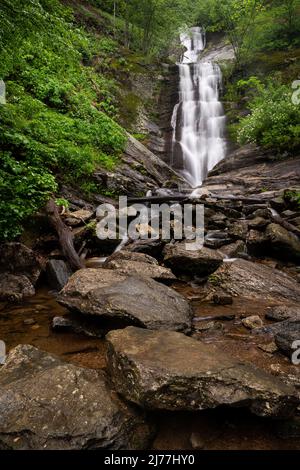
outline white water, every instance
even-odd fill
[[[172,152],[172,163],[179,158],[183,163],[183,174],[190,184],[194,187],[200,186],[207,174],[215,165],[225,157],[226,147],[224,136],[225,122],[225,117],[222,104],[219,100],[219,90],[222,79],[221,71],[218,65],[212,62],[199,59],[199,53],[205,49],[205,34],[200,27],[191,28],[190,33],[181,34],[181,43],[187,48],[179,65],[178,63],[180,78],[179,103],[175,105],[172,118],[173,135]]]

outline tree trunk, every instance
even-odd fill
[[[70,265],[73,270],[77,270],[83,268],[84,266],[77,253],[74,247],[73,240],[73,235],[69,227],[64,224],[59,215],[58,208],[53,199],[50,199],[46,206],[46,212],[49,218],[51,224],[56,231],[59,237],[59,241],[64,255],[68,261]]]

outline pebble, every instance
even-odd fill
[[[253,315],[245,318],[242,320],[242,324],[247,328],[249,329],[253,329],[258,328],[263,326],[263,322],[261,318],[257,315]]]
[[[36,322],[36,320],[32,318],[27,318],[29,319],[26,319],[22,322],[26,325],[34,325]]]

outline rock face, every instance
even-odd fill
[[[179,294],[170,288],[151,279],[133,276],[124,276],[113,270],[101,269],[85,269],[77,271],[71,278],[58,297],[58,301],[71,310],[85,314],[124,321],[127,324],[132,324],[152,329],[167,329],[179,331],[188,331],[191,326],[191,310],[187,301]]]
[[[300,302],[300,291],[299,284],[291,277],[285,273],[262,264],[250,262],[242,259],[238,259],[230,263],[224,263],[212,276],[209,283],[209,287],[213,290],[217,286],[226,292],[232,295],[236,295],[247,298],[253,298],[274,299],[283,301],[296,302]]]
[[[224,255],[215,250],[204,247],[200,250],[192,251],[187,250],[184,242],[170,244],[166,245],[163,251],[165,265],[170,266],[175,273],[181,273],[193,275],[207,275],[213,272],[222,264]]]
[[[177,410],[196,410],[214,408],[221,405],[249,407],[253,413],[263,416],[284,417],[294,413],[299,401],[295,389],[282,383],[272,376],[245,363],[237,362],[233,359],[224,356],[222,351],[211,345],[205,344],[176,332],[153,332],[133,327],[111,332],[107,335],[108,347],[108,366],[113,381],[119,393],[129,400],[146,408]]]
[[[132,275],[136,275],[159,280],[171,281],[177,279],[170,269],[164,267],[159,265],[156,259],[146,254],[126,251],[120,251],[110,256],[104,264],[103,268],[113,269],[117,270],[119,274]]]
[[[66,450],[89,449],[141,449],[147,446],[150,435],[150,430],[143,417],[123,403],[108,387],[103,373],[95,370],[85,369],[61,361],[57,358],[28,345],[21,345],[11,351],[4,366],[0,370],[0,449],[43,450],[50,449]]]

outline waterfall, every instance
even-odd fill
[[[218,65],[212,62],[199,59],[199,55],[205,49],[205,33],[200,27],[194,27],[188,32],[182,33],[180,37],[182,45],[186,48],[181,61],[178,65],[180,78],[179,93],[179,103],[174,107],[171,125],[173,129],[172,146],[172,165],[183,168],[182,173],[190,184],[194,187],[201,185],[207,174],[215,165],[225,157],[226,146],[224,137],[225,117],[222,104],[219,100],[219,91],[222,80],[221,70]]]

